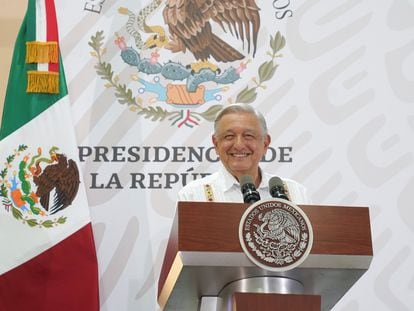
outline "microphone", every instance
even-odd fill
[[[259,193],[256,189],[252,177],[248,175],[244,175],[240,177],[240,179],[241,191],[243,195],[244,204],[245,203],[253,203],[258,201],[261,199]]]
[[[275,198],[284,199],[289,201],[289,199],[286,193],[283,182],[280,177],[275,176],[269,179],[269,190],[272,197]]]

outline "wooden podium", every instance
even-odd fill
[[[238,230],[241,217],[249,205],[237,203],[179,202],[161,270],[158,286],[158,302],[162,310],[192,311],[203,310],[225,311],[230,310],[274,310],[276,306],[282,310],[330,310],[368,268],[373,257],[369,212],[367,207],[299,205],[311,222],[313,229],[313,244],[310,254],[302,264],[292,270],[280,272],[274,272],[259,268],[249,260],[243,251],[239,241]]]

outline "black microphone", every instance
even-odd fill
[[[245,203],[253,203],[258,201],[261,199],[259,193],[256,189],[252,177],[248,175],[244,175],[240,177],[240,179],[241,191],[243,195],[244,204]]]
[[[286,191],[283,182],[280,177],[275,176],[273,177],[271,177],[269,181],[269,190],[272,197],[275,198],[284,199],[289,201],[289,199],[286,193]]]

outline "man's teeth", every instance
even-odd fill
[[[235,157],[245,157],[249,155],[249,153],[232,153],[231,155]]]

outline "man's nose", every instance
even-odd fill
[[[237,135],[235,138],[234,146],[238,147],[239,146],[244,146],[245,143],[244,138],[242,135]]]

